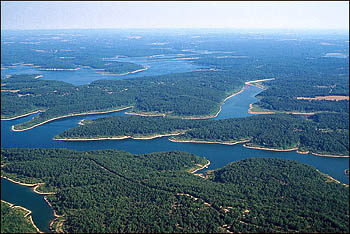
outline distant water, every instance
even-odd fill
[[[78,70],[68,71],[46,71],[36,70],[36,67],[30,66],[18,65],[14,67],[8,67],[5,69],[1,70],[1,79],[5,78],[9,75],[16,74],[31,74],[44,75],[39,79],[48,80],[52,80],[63,81],[75,85],[81,85],[88,84],[96,80],[106,79],[111,80],[119,80],[129,78],[135,78],[145,76],[150,76],[163,75],[173,73],[189,72],[206,67],[200,66],[185,60],[175,60],[180,57],[176,55],[169,55],[161,58],[141,57],[125,57],[116,59],[106,60],[109,61],[130,62],[147,67],[148,69],[143,71],[131,74],[119,76],[99,73],[101,71],[96,71],[91,68],[82,67]]]
[[[348,57],[349,56],[342,53],[326,53],[326,55],[322,57],[335,58],[344,58],[344,59]]]
[[[211,161],[209,169],[216,169],[224,166],[231,162],[248,158],[256,157],[273,158],[281,158],[295,160],[313,166],[343,183],[349,184],[349,179],[344,175],[344,170],[349,168],[349,158],[335,158],[321,157],[310,155],[297,154],[296,152],[284,152],[264,151],[244,148],[241,144],[232,146],[228,145],[214,144],[178,143],[172,142],[166,137],[149,140],[135,140],[131,139],[117,140],[91,141],[71,142],[57,141],[51,140],[54,136],[67,129],[78,125],[79,121],[83,119],[93,119],[108,116],[118,116],[125,115],[125,111],[111,113],[71,117],[57,120],[26,131],[16,132],[11,131],[11,126],[18,123],[25,122],[37,114],[10,121],[1,121],[1,144],[2,148],[13,148],[17,147],[26,148],[66,148],[80,151],[104,149],[116,149],[138,154],[176,150],[188,152],[207,158]],[[25,207],[33,211],[33,219],[36,225],[43,231],[48,231],[47,223],[53,218],[51,213],[47,211],[47,206],[41,195],[36,194],[32,192],[26,187],[4,182],[2,185],[1,193],[2,199]],[[220,114],[214,119],[220,119],[249,116],[248,112],[249,104],[258,101],[254,96],[262,90],[255,87],[249,86],[241,93],[227,100],[223,106]],[[31,200],[31,196],[38,197]],[[40,210],[34,213],[34,209]],[[29,197],[28,192],[31,193]]]

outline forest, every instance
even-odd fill
[[[31,222],[28,217],[24,217],[27,212],[26,212],[20,208],[16,208],[10,207],[10,205],[2,201],[1,202],[1,233],[37,233],[36,229],[33,226]]]
[[[82,125],[66,130],[55,137],[55,139],[91,139],[122,136],[129,136],[134,138],[168,134],[181,133],[180,135],[171,137],[170,140],[181,141],[190,141],[228,143],[233,143],[244,141],[246,145],[285,150],[285,149],[296,148],[302,152],[339,155],[349,155],[349,115],[345,113],[323,113],[309,116],[309,117],[294,115],[281,114],[269,115],[258,115],[249,117],[220,120],[188,120],[158,117],[126,116],[118,116],[101,118],[93,120],[85,120]]]
[[[38,75],[13,74],[1,79],[1,119],[11,118],[36,111],[42,111],[30,121],[14,126],[14,130],[25,130],[51,119],[66,115],[108,111],[129,107],[129,113],[165,116],[157,117],[127,116],[85,120],[82,125],[59,134],[56,139],[69,138],[73,139],[118,136],[129,136],[138,138],[174,133],[181,134],[168,139],[175,141],[212,141],[231,144],[243,141],[246,146],[285,150],[297,148],[299,152],[349,156],[349,101],[303,100],[299,97],[349,96],[349,51],[348,34],[298,33],[252,33],[221,31],[185,31],[72,30],[46,31],[7,31],[1,37],[1,70],[24,65],[36,69],[77,69],[89,66],[97,72],[117,74],[126,73],[149,67],[142,63],[121,62],[118,58],[143,59],[151,64],[165,56],[182,59],[199,67],[189,72],[115,80],[98,80],[86,85],[75,86],[64,82],[34,78]],[[134,154],[113,150],[101,150],[81,152],[65,149],[1,149],[1,174],[14,180],[30,183],[46,183],[38,188],[42,192],[55,192],[46,196],[56,213],[62,216],[63,230],[68,233],[154,232],[185,233],[260,232],[349,233],[349,188],[331,179],[311,166],[288,160],[267,158],[251,158],[231,163],[220,169],[203,172],[198,176],[189,172],[208,163],[206,159],[192,154],[178,151],[143,154]],[[215,115],[226,97],[241,90],[246,81],[275,78],[263,83],[264,90],[256,97],[260,100],[252,106],[258,110],[274,111],[275,115],[258,115],[240,119],[202,120],[189,118],[208,118]],[[31,232],[22,228],[23,220],[2,204],[1,232]],[[327,53],[341,52],[342,58],[326,57]],[[307,116],[286,114],[286,112],[313,112]],[[59,226],[57,221],[52,227]]]
[[[82,152],[64,149],[1,149],[2,175],[23,182],[43,181],[46,185],[38,190],[57,192],[46,196],[57,213],[64,216],[63,230],[70,233],[78,233],[97,232],[101,233],[116,232],[229,232],[349,232],[348,220],[349,216],[349,188],[334,182],[327,182],[327,178],[313,167],[289,160],[266,158],[252,158],[231,163],[223,168],[207,172],[204,178],[188,173],[191,168],[206,164],[208,160],[191,154],[177,151],[134,155],[126,152],[111,150],[102,150]]]
[[[224,98],[237,91],[243,86],[243,81],[233,77],[228,72],[201,72],[197,72],[173,74],[151,77],[144,77],[136,79],[130,79],[111,81],[113,80],[101,80],[95,81],[88,85],[74,86],[65,82],[34,79],[34,75],[14,75],[9,78],[2,80],[2,90],[8,90],[1,92],[1,118],[8,118],[34,111],[40,110],[44,111],[30,121],[15,126],[15,129],[25,129],[53,118],[71,114],[76,114],[97,111],[115,110],[123,107],[132,106],[131,112],[163,114],[174,117],[200,117],[214,115],[219,109]]]

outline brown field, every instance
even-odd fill
[[[319,101],[323,100],[336,101],[345,100],[349,100],[349,96],[317,96],[313,98],[309,97],[296,97],[296,99],[301,100],[319,100]]]

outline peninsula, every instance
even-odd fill
[[[46,200],[55,211],[56,218],[51,225],[56,231],[85,233],[96,232],[166,232],[175,232],[183,230],[187,232],[242,232],[246,230],[266,232],[282,231],[309,232],[329,230],[329,224],[324,219],[325,214],[334,221],[333,232],[348,232],[347,218],[349,213],[348,188],[324,175],[314,168],[294,161],[266,158],[254,158],[233,162],[222,168],[209,172],[204,176],[194,176],[199,170],[209,166],[209,160],[187,153],[177,151],[136,155],[116,150],[104,150],[80,152],[63,149],[1,149],[1,160],[6,163],[2,168],[2,174],[8,176],[13,175],[24,177],[28,180],[38,181],[56,189],[57,193],[47,195]],[[287,209],[290,216],[286,217],[283,212],[270,212],[274,210]],[[254,221],[258,216],[261,221],[259,226],[255,225]],[[129,225],[130,220],[139,220],[136,225]],[[309,219],[299,219],[305,214]],[[314,201],[306,204],[305,199]],[[284,225],[285,221],[293,225]],[[202,225],[197,225],[200,219]],[[318,222],[317,226],[311,225]]]
[[[101,118],[93,120],[85,120],[82,125],[67,130],[54,137],[55,140],[75,141],[84,140],[99,140],[112,139],[119,140],[128,138],[139,139],[152,139],[155,137],[172,136],[169,140],[176,142],[205,143],[214,143],[230,145],[245,143],[245,147],[263,150],[284,151],[288,151],[295,150],[302,153],[306,152],[329,157],[349,157],[349,145],[347,136],[349,131],[348,114],[341,114],[322,113],[309,116],[303,116],[287,114],[264,115],[260,115],[242,118],[219,120],[192,120],[158,117],[132,116],[118,116]]]

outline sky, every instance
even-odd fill
[[[349,1],[309,1],[305,2],[297,1],[268,1],[264,2],[248,1],[135,1],[101,1],[97,2],[91,1],[37,1],[12,1],[1,1],[1,29],[72,29],[127,28],[230,28],[263,29],[349,29]]]

